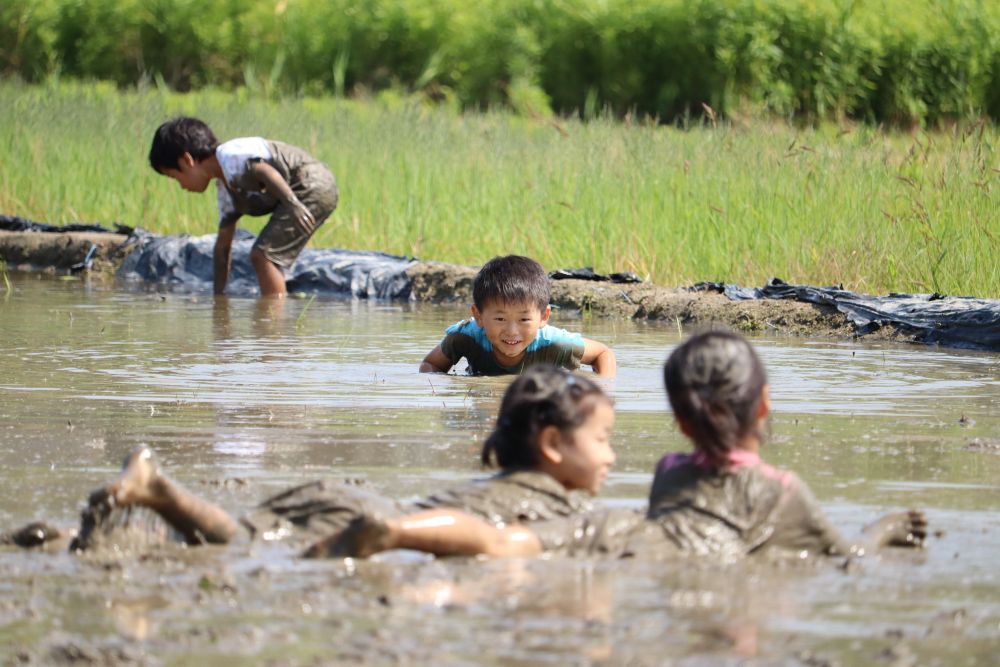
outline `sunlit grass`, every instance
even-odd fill
[[[684,129],[613,121],[532,120],[504,113],[464,114],[389,95],[367,102],[324,99],[269,101],[217,90],[183,95],[153,89],[124,93],[110,87],[54,82],[42,88],[0,83],[0,212],[56,223],[76,221],[122,222],[162,233],[208,234],[215,230],[215,192],[192,196],[149,168],[146,157],[152,132],[161,121],[176,114],[195,114],[210,123],[221,138],[257,134],[302,146],[331,165],[342,191],[341,206],[315,237],[315,245],[378,250],[475,265],[499,253],[529,253],[551,268],[590,265],[599,271],[630,270],[669,286],[711,279],[756,286],[773,276],[801,283],[835,284],[866,292],[915,291],[1000,297],[1000,178],[997,129],[977,124],[940,133],[890,134],[866,126],[828,125],[809,130],[764,120]],[[258,230],[264,219],[254,219],[246,226]]]

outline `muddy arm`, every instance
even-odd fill
[[[395,520],[384,520],[366,515],[354,520],[344,531],[309,548],[303,555],[307,557],[365,557],[388,549],[410,549],[442,556],[470,556],[482,554],[497,557],[530,556],[540,554],[542,549],[539,539],[531,530],[518,524],[498,528],[466,513],[451,509],[436,509],[409,515]]]
[[[424,373],[430,373],[435,372],[442,373],[446,373],[451,369],[452,365],[451,361],[443,352],[439,344],[425,357],[420,366],[419,372]]]
[[[236,229],[235,219],[232,223],[220,226],[213,253],[213,281],[215,294],[223,294],[228,280],[232,245]]]
[[[614,353],[609,347],[602,343],[584,337],[584,352],[581,362],[591,366],[594,372],[601,377],[614,378],[617,372],[617,366],[616,357]]]
[[[798,476],[794,476],[782,501],[774,534],[770,540],[772,544],[788,549],[831,555],[861,556],[887,546],[921,546],[926,536],[927,524],[925,515],[919,511],[901,512],[887,515],[866,527],[859,538],[847,538],[829,522],[809,488]]]
[[[310,234],[314,231],[316,224],[315,218],[309,209],[297,198],[289,184],[275,168],[263,161],[256,161],[251,168],[256,178],[271,196],[286,203],[291,209],[295,223],[303,233]]]

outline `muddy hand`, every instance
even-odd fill
[[[924,546],[927,535],[928,522],[925,513],[921,510],[909,510],[905,515],[906,529],[907,533],[903,543],[895,546],[905,546],[920,547]]]
[[[316,223],[315,218],[311,212],[302,202],[297,199],[290,200],[291,210],[294,217],[295,224],[300,231],[306,234],[312,234],[316,227]]]
[[[875,524],[882,532],[880,543],[887,546],[919,548],[923,546],[927,535],[927,518],[922,510],[910,510],[909,511],[896,513],[885,516]]]

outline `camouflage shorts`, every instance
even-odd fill
[[[334,175],[323,165],[313,164],[300,170],[295,181],[290,184],[298,199],[310,210],[316,221],[316,226],[311,233],[303,232],[295,223],[295,218],[290,206],[282,202],[273,212],[270,219],[258,236],[253,248],[260,251],[274,264],[287,269],[292,265],[315,231],[327,219],[337,206],[339,195]]]

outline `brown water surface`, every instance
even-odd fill
[[[775,413],[764,455],[772,463],[795,470],[809,483],[834,521],[850,534],[885,510],[925,507],[936,532],[926,550],[872,558],[846,571],[833,562],[795,564],[564,560],[437,561],[401,551],[367,562],[302,562],[279,545],[158,550],[93,557],[12,549],[0,550],[0,662],[197,665],[202,664],[659,664],[702,665],[733,664],[988,664],[1000,650],[1000,356],[934,348],[762,337],[755,341],[769,369]],[[14,293],[0,295],[0,529],[42,518],[70,528],[88,491],[113,477],[126,451],[147,442],[171,477],[236,514],[290,484],[329,475],[364,478],[391,495],[409,499],[478,475],[477,451],[492,422],[506,380],[417,374],[418,363],[463,309],[380,303],[290,300],[281,307],[245,300],[128,291],[34,275],[13,275]],[[686,449],[665,408],[659,366],[680,339],[676,327],[634,322],[574,320],[556,313],[555,323],[614,345],[621,372],[607,387],[616,400],[618,464],[602,496],[610,504],[642,507],[655,462],[665,452]]]

